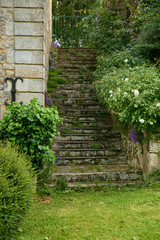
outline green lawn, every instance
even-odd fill
[[[31,210],[23,227],[18,239],[29,240],[41,240],[45,239],[54,240],[128,240],[160,240],[160,189],[141,188],[139,189],[129,189],[102,191],[97,192],[89,191],[78,193],[53,194],[51,198],[46,198],[42,199],[38,198],[37,202]]]

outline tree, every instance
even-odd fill
[[[53,14],[54,16],[58,15],[73,16],[78,14],[83,14],[82,15],[89,11],[97,2],[97,0],[57,0],[53,0],[52,6]]]

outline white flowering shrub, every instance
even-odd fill
[[[111,112],[115,114],[118,118],[124,125],[126,127],[130,129],[133,125],[138,132],[147,132],[148,134],[157,133],[160,128],[160,76],[158,71],[156,67],[141,66],[136,67],[121,68],[115,68],[111,71],[106,74],[102,79],[95,82],[95,86],[97,94],[100,100]]]

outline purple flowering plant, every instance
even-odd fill
[[[142,131],[138,132],[133,125],[132,128],[129,132],[128,137],[130,138],[133,143],[141,142],[141,140],[143,136],[143,135]]]
[[[57,160],[56,164],[59,166],[65,166],[66,165],[66,161],[64,159],[61,159]]]
[[[51,107],[53,104],[53,103],[50,96],[46,93],[45,94],[45,106]]]

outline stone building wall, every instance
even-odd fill
[[[0,105],[7,99],[11,100],[10,92],[11,88],[11,84],[8,82],[7,86],[4,86],[4,78],[9,76],[14,77],[21,76],[24,80],[23,84],[18,80],[16,90],[17,88],[16,100],[18,101],[29,102],[32,98],[37,97],[42,105],[44,105],[45,98],[46,84],[48,73],[48,67],[49,53],[51,42],[51,0],[0,0]]]
[[[146,142],[142,145],[141,143],[133,143],[127,136],[123,135],[122,140],[123,138],[123,144],[126,151],[128,162],[129,165],[134,168],[142,170],[144,174],[144,176],[148,173],[156,169],[159,169],[160,167],[160,140],[155,139],[149,140],[151,141]]]

